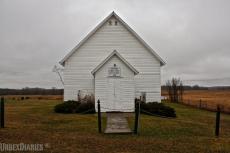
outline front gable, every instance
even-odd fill
[[[113,63],[112,61],[112,66],[110,62],[110,67],[116,67],[119,69],[119,66],[117,67],[117,62],[114,62],[116,61],[120,61],[118,63],[123,65],[123,63],[126,67],[127,68],[133,72],[134,74],[135,75],[139,73],[131,64],[127,61],[115,50],[105,59],[94,69],[93,69],[91,73],[94,75],[106,64],[114,59],[115,56],[115,59],[117,59],[119,60],[115,60]]]
[[[72,51],[63,58],[60,62],[61,65],[65,66],[65,62],[70,58],[82,47],[84,47],[90,39],[95,39],[92,37],[96,37],[99,40],[104,43],[105,47],[112,50],[117,49],[123,49],[127,46],[124,45],[133,45],[131,44],[130,43],[130,39],[137,39],[132,41],[131,43],[135,43],[135,41],[142,45],[142,47],[143,47],[151,53],[153,58],[155,59],[159,62],[161,66],[165,64],[165,63],[161,57],[141,38],[135,31],[130,28],[128,24],[127,24],[114,12],[113,12],[107,17],[80,42],[76,47],[72,49]],[[93,43],[97,46],[98,45],[104,45],[97,41]],[[130,38],[126,38],[127,34],[127,31],[131,36],[132,34],[133,38],[129,37]],[[120,37],[124,39],[122,44],[121,39],[118,38]],[[96,33],[101,33],[96,35],[95,36]],[[108,28],[110,29],[108,31],[107,27]],[[124,42],[127,41],[127,43]]]

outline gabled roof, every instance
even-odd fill
[[[64,62],[79,48],[100,28],[105,23],[113,16],[124,25],[127,29],[129,31],[137,38],[140,42],[141,43],[157,58],[160,62],[161,66],[162,66],[166,64],[164,60],[147,44],[127,23],[125,23],[114,11],[110,14],[98,25],[89,33],[88,34],[84,39],[80,41],[80,43],[71,50],[59,63],[64,66]]]
[[[97,66],[91,73],[94,75],[102,66],[114,56],[116,55],[125,65],[133,71],[135,75],[139,73],[129,62],[124,59],[126,58],[123,58],[115,49],[110,55]]]

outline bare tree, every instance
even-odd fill
[[[171,102],[173,98],[172,89],[171,81],[169,79],[166,83],[166,87],[168,94],[169,99]]]
[[[182,102],[183,102],[183,99],[184,89],[182,81],[180,81],[179,90],[179,101]]]
[[[173,102],[181,102],[183,99],[183,93],[184,89],[183,88],[183,84],[181,80],[179,79],[181,78],[172,78],[172,80],[168,80],[166,83],[167,90],[169,98],[170,101]]]

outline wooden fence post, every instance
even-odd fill
[[[139,99],[135,99],[135,121],[134,130],[134,134],[138,134],[139,121],[140,107],[140,101],[137,100]]]
[[[98,104],[98,132],[101,133],[101,111],[100,106],[100,102],[99,98],[97,102]]]
[[[4,122],[5,124],[4,120],[5,116],[4,118],[4,97],[1,97],[0,108],[0,127],[3,128],[4,128]]]
[[[202,107],[202,100],[200,98],[199,105],[200,110]]]
[[[215,130],[215,134],[218,138],[219,134],[220,120],[220,107],[218,104],[217,108],[216,117],[216,123]]]

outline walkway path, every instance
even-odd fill
[[[126,134],[131,133],[132,133],[131,129],[130,129],[126,118],[123,113],[108,113],[106,114],[107,116],[107,122],[106,129],[104,133],[119,133],[123,134],[128,133]]]

